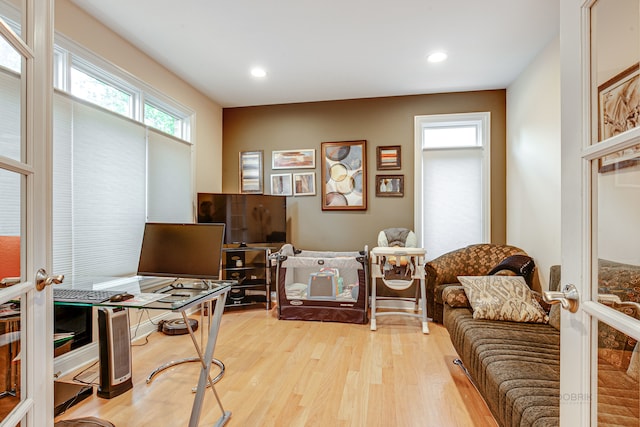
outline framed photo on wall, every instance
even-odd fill
[[[248,151],[240,152],[239,157],[239,171],[240,193],[248,193],[263,194],[263,151]]]
[[[598,119],[599,141],[602,141],[615,135],[636,127],[640,124],[637,112],[640,108],[640,68],[639,64],[634,64],[598,87]]]
[[[272,169],[286,169],[309,168],[315,168],[315,149],[300,149],[296,150],[281,150],[272,152]]]
[[[284,174],[271,174],[271,195],[292,196],[292,173],[286,173]]]
[[[377,170],[396,170],[401,169],[401,145],[397,145],[393,146],[377,146],[376,158]]]
[[[293,173],[293,196],[308,196],[316,194],[315,176],[315,172],[306,172],[302,173]]]
[[[404,197],[404,175],[376,175],[376,197]]]
[[[331,142],[322,142],[321,147],[322,201],[322,210],[367,210],[367,180],[366,157],[366,140],[357,141]]]

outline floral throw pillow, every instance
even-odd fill
[[[473,310],[473,319],[501,320],[519,322],[548,323],[548,316],[534,297],[522,276],[458,276]]]

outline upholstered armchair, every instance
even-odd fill
[[[507,258],[513,255],[523,255],[528,258],[526,252],[519,248],[514,246],[498,244],[475,244],[449,252],[427,263],[425,267],[426,275],[427,313],[435,323],[443,323],[443,305],[442,292],[446,287],[460,284],[456,276],[482,276],[490,274],[500,264]],[[539,284],[531,283],[538,280],[537,274],[531,270],[531,275],[525,278],[532,289],[539,290]],[[531,268],[536,267],[531,260]]]

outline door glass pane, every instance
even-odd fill
[[[592,80],[591,85],[592,125],[592,142],[599,142],[640,125],[640,71],[638,65],[640,58],[640,3],[636,0],[597,0],[591,8],[591,70]]]
[[[633,154],[636,149],[632,147],[606,156],[599,160],[599,170],[597,174],[597,221],[594,228],[597,260],[597,282],[594,294],[599,294],[599,299],[613,302],[631,301],[640,304],[640,223],[638,214],[640,207],[640,152]]]
[[[0,68],[0,155],[18,161],[22,161],[21,126],[21,100],[20,75],[8,70]],[[6,49],[18,56],[18,61],[20,61],[21,56],[14,50],[7,45],[4,39],[0,36],[0,52],[4,52],[1,46],[3,41]],[[6,65],[1,62],[0,65]]]
[[[10,171],[0,169],[0,293],[2,288],[18,281],[21,275],[20,259],[21,255],[21,175]],[[0,420],[4,419],[20,401],[20,304],[14,300],[0,304]]]
[[[0,169],[0,280],[10,278],[21,277],[20,263],[21,225],[21,194],[20,175],[16,173]]]
[[[597,415],[598,425],[633,426],[640,426],[640,403],[639,394],[640,354],[637,341],[614,328],[602,322],[598,322],[598,352],[597,375]],[[623,303],[623,305],[615,308],[630,316],[637,317],[640,312],[636,303]]]
[[[6,417],[20,401],[21,379],[21,365],[20,352],[21,348],[20,331],[20,305],[19,301],[14,301],[0,304],[0,420],[4,420]]]

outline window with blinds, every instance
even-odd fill
[[[433,259],[449,251],[474,243],[488,242],[490,234],[490,174],[489,113],[458,114],[416,117],[416,192],[415,196],[416,216],[416,233],[423,247],[427,250],[428,258]]]
[[[54,100],[54,206],[53,269],[72,278],[131,275],[136,272],[145,221],[170,222],[192,222],[191,145],[156,132],[143,125],[93,105],[56,93]]]

